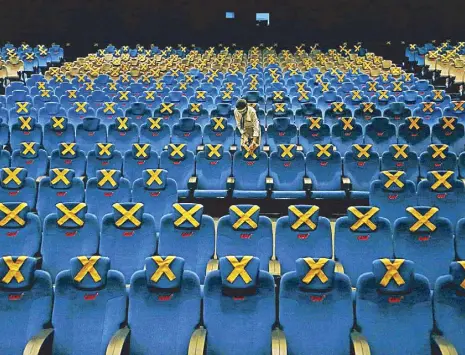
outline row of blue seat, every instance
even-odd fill
[[[465,262],[461,261],[451,263],[449,272],[438,278],[432,298],[429,281],[415,269],[416,265],[411,260],[383,258],[373,261],[371,270],[359,277],[354,299],[349,278],[337,271],[334,261],[323,258],[302,257],[296,260],[292,270],[281,278],[278,298],[273,278],[268,272],[260,270],[260,260],[251,256],[227,256],[219,259],[219,270],[209,272],[203,291],[196,273],[185,269],[185,259],[174,256],[157,256],[145,259],[145,269],[133,273],[128,293],[121,273],[113,269],[108,258],[96,256],[79,256],[70,260],[67,269],[58,275],[56,287],[52,288],[50,276],[44,271],[36,270],[34,259],[23,256],[3,256],[0,262],[4,311],[0,348],[10,354],[31,351],[33,335],[43,344],[47,338],[53,339],[53,352],[106,353],[121,354],[126,341],[130,352],[150,355],[157,353],[181,354],[270,354],[306,354],[310,351],[319,353],[346,354],[354,347],[355,354],[376,353],[397,353],[400,347],[409,354],[433,354],[433,346],[440,347],[442,354],[453,354],[465,350],[461,328],[463,324],[463,290]],[[305,327],[324,331],[302,332]],[[12,327],[10,323],[20,321],[21,327]],[[152,332],[153,324],[163,324]]]
[[[7,151],[1,152],[3,166],[0,187],[1,195],[10,200],[8,190],[15,189],[34,209],[36,198],[36,180],[40,180],[39,187],[39,198],[42,184],[48,184],[58,176],[67,177],[67,184],[47,187],[48,188],[75,192],[81,201],[86,194],[81,179],[86,176],[90,181],[105,179],[107,174],[113,175],[110,186],[98,186],[98,190],[117,189],[121,183],[130,191],[132,184],[149,170],[162,169],[174,180],[179,197],[186,198],[192,194],[196,198],[226,198],[231,192],[232,198],[250,198],[263,199],[270,195],[273,199],[343,199],[347,197],[354,199],[368,198],[371,184],[377,179],[381,171],[404,172],[405,179],[414,182],[428,177],[428,173],[434,171],[452,171],[451,179],[456,179],[464,174],[465,152],[458,158],[444,145],[432,145],[419,157],[405,145],[394,145],[380,157],[369,145],[355,145],[343,157],[335,150],[333,145],[316,145],[306,156],[293,145],[281,145],[269,156],[257,148],[252,151],[244,148],[233,156],[220,145],[207,145],[196,156],[183,144],[171,144],[160,155],[150,150],[150,145],[136,144],[122,156],[112,145],[98,144],[87,156],[72,144],[61,144],[59,149],[53,152],[50,162],[45,152],[32,143],[24,145],[24,150],[14,153],[10,164]]]

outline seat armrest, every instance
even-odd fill
[[[130,329],[127,327],[125,327],[120,329],[114,334],[109,343],[106,351],[106,355],[121,355],[123,351],[124,346],[128,338],[129,332],[130,334]]]
[[[366,339],[362,334],[356,331],[354,331],[350,334],[352,346],[354,351],[354,355],[370,355],[371,353],[370,348]]]
[[[272,190],[274,185],[274,181],[272,177],[266,177],[266,181],[265,179],[266,185],[266,189],[270,191]]]
[[[460,180],[465,184],[465,178],[461,178]]]
[[[47,176],[40,176],[36,178],[36,182],[38,183]]]
[[[219,268],[219,260],[217,259],[212,259],[207,263],[206,272],[207,273],[208,273],[212,271],[218,270]]]
[[[235,178],[231,176],[227,178],[227,186],[228,190],[233,190],[234,188],[235,182]]]
[[[281,268],[280,263],[279,261],[275,259],[271,259],[269,262],[269,273],[274,276],[281,276]]]
[[[202,144],[203,145],[198,145],[197,148],[197,152],[201,152],[204,151],[204,145]]]
[[[338,261],[336,261],[335,270],[335,272],[342,273],[344,273],[344,268],[342,264],[343,263],[341,263]]]
[[[299,144],[299,145],[296,146],[296,151],[299,152],[303,152],[303,146]]]
[[[231,145],[229,150],[231,154],[234,154],[237,150],[237,145],[233,144],[235,145]]]
[[[39,355],[45,346],[46,343],[51,342],[52,336],[54,329],[52,328],[47,328],[49,329],[44,329],[42,330],[36,335],[31,338],[27,344],[24,350],[23,355]]]
[[[438,350],[440,354],[445,355],[458,355],[458,353],[454,346],[446,339],[442,336],[436,335],[432,335],[433,346]]]
[[[272,331],[272,355],[287,355],[287,345],[286,338],[284,333],[281,329],[277,328],[273,330]]]
[[[200,327],[194,331],[190,339],[188,351],[188,355],[203,355],[205,351],[206,339],[207,332],[206,329],[201,326],[202,327]]]
[[[197,184],[197,177],[195,176],[193,176],[189,178],[188,183],[188,187],[190,190],[194,190],[196,188]]]
[[[304,190],[309,191],[313,190],[312,189],[312,185],[313,185],[312,179],[308,177],[304,177],[303,180]]]
[[[264,150],[262,151],[268,154],[270,151],[270,146],[268,145],[264,145],[262,150]]]
[[[352,188],[352,184],[350,178],[346,177],[342,177],[341,179],[341,183],[342,189],[346,191],[350,191]]]

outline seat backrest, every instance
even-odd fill
[[[227,190],[227,178],[231,176],[232,166],[232,160],[230,152],[224,152],[224,147],[220,144],[216,145],[210,144],[205,144],[205,151],[199,152],[196,157],[196,172],[197,180],[197,189],[202,190]]]
[[[2,340],[0,343],[0,352],[7,354],[19,354],[23,353],[27,343],[43,329],[47,326],[51,319],[53,293],[52,284],[50,276],[47,272],[40,270],[36,270],[36,259],[24,256],[5,256],[0,257],[0,277],[2,281],[0,289],[0,325],[2,328]]]
[[[275,118],[272,124],[268,126],[267,131],[267,143],[270,147],[270,151],[277,151],[279,145],[284,144],[288,145],[297,143],[297,129],[295,125],[290,123],[290,120],[287,116],[282,118]]]
[[[76,141],[84,152],[88,152],[94,148],[95,144],[100,143],[107,143],[107,130],[105,126],[100,123],[100,119],[93,117],[86,117],[82,123],[78,124],[76,131]]]
[[[272,254],[272,226],[271,221],[268,217],[260,216],[260,207],[256,205],[234,205],[229,208],[229,215],[221,217],[217,226],[217,253],[219,257],[236,253],[242,255],[250,254],[259,257],[262,270],[268,270],[268,263]]]
[[[144,205],[141,203],[114,203],[113,208],[113,212],[104,216],[101,226],[101,234],[99,250],[100,254],[109,257],[112,261],[113,268],[122,272],[126,282],[128,284],[133,273],[143,268],[144,264],[144,259],[154,254],[156,250],[158,238],[157,237],[154,218],[150,215],[144,212]]]
[[[319,207],[311,205],[291,205],[288,209],[288,215],[279,218],[276,225],[276,255],[281,267],[281,275],[294,270],[296,260],[307,255],[317,255],[329,258],[332,256],[332,240],[330,223],[328,219],[319,215]]]
[[[56,206],[56,212],[51,214],[46,217],[44,222],[41,248],[42,262],[42,269],[49,273],[54,281],[59,272],[68,268],[69,260],[77,255],[94,255],[98,253],[100,227],[97,219],[94,215],[87,213],[87,204],[82,203],[58,203]]]
[[[250,151],[242,147],[242,149],[234,154],[233,163],[233,175],[235,178],[235,189],[240,190],[265,190],[265,179],[268,175],[268,156],[257,147],[254,151]]]
[[[388,118],[390,122],[390,123],[394,124],[398,126],[405,122],[406,118],[411,116],[411,110],[405,106],[405,103],[401,102],[394,102],[396,103],[391,103],[388,108],[384,111],[383,116]]]
[[[5,202],[0,204],[0,232],[6,236],[0,246],[0,255],[23,255],[32,257],[38,254],[40,248],[41,234],[41,224],[38,216],[30,212],[30,209],[25,202]]]
[[[381,170],[391,170],[404,171],[406,175],[406,179],[414,182],[415,183],[417,182],[419,174],[419,161],[418,157],[416,153],[411,151],[409,145],[405,144],[394,144],[389,147],[389,151],[383,153],[381,160]]]
[[[206,272],[207,264],[214,254],[215,238],[215,226],[213,218],[207,215],[203,214],[203,206],[199,204],[183,203],[174,203],[170,213],[165,215],[161,220],[159,238],[158,254],[163,255],[176,255],[182,257],[185,261],[185,269],[194,272],[198,275],[201,284],[203,284]]]
[[[139,270],[132,276],[129,292],[128,324],[131,330],[130,337],[130,353],[152,354],[155,348],[157,352],[173,354],[183,354],[188,352],[190,338],[195,329],[200,322],[201,292],[198,276],[193,272],[185,269],[183,258],[172,256],[153,256],[145,260],[145,270]],[[153,324],[160,324],[159,328],[155,333],[147,332],[148,327],[153,327]]]
[[[429,171],[447,170],[454,171],[456,174],[458,171],[458,166],[457,157],[455,153],[449,151],[449,146],[442,144],[430,144],[427,149],[428,150],[420,155],[420,177],[426,177]]]
[[[353,285],[355,285],[359,276],[368,270],[372,261],[381,255],[390,258],[394,256],[391,225],[388,219],[379,216],[379,208],[370,206],[353,206],[348,208],[347,215],[337,219],[335,227],[335,254],[337,259],[341,262],[344,267],[344,271],[350,278]]]
[[[345,154],[347,151],[351,150],[353,144],[363,144],[363,129],[361,125],[357,123],[353,117],[342,117],[332,126],[331,133],[331,140],[341,154]]]
[[[360,123],[363,127],[370,123],[373,117],[381,116],[382,114],[381,109],[377,108],[375,103],[366,101],[367,102],[364,102],[360,103],[359,108],[355,109],[354,112],[354,116],[357,121],[357,123]]]
[[[88,179],[95,177],[97,170],[105,169],[122,170],[123,165],[123,161],[121,153],[119,151],[115,150],[115,146],[111,143],[96,143],[94,150],[90,151],[87,156],[86,175]]]
[[[440,108],[433,102],[425,102],[425,101],[420,103],[418,107],[413,111],[413,115],[416,116],[422,117],[425,123],[431,126],[438,122],[439,118],[442,117],[442,112]]]
[[[298,258],[294,263],[292,270],[281,278],[279,298],[279,320],[286,337],[287,349],[289,353],[296,354],[314,353],[343,354],[348,353],[350,348],[349,335],[354,321],[351,284],[349,278],[344,274],[335,272],[335,261],[324,258],[314,259],[310,257]],[[302,330],[306,327],[323,330],[331,328],[331,332],[319,331],[311,332],[303,337]],[[334,319],[339,319],[335,323]]]
[[[60,143],[71,142],[75,142],[75,132],[74,125],[68,123],[68,119],[65,117],[58,117],[52,116],[49,122],[44,125],[43,132],[43,145],[46,151],[51,154],[53,150],[57,148]]]
[[[306,174],[312,181],[312,190],[317,191],[335,191],[341,189],[342,163],[341,154],[335,150],[335,147],[331,144],[315,144],[312,151],[309,152],[306,157]]]
[[[448,267],[450,263],[455,258],[454,241],[454,229],[450,221],[446,218],[447,214],[441,213],[438,208],[427,206],[415,206],[407,208],[406,216],[396,220],[393,230],[393,237],[396,256],[410,259],[415,262],[417,270],[423,275],[428,278],[432,287],[438,277],[447,273]],[[434,263],[430,262],[434,259]]]
[[[431,293],[428,280],[423,275],[415,273],[413,261],[401,259],[380,259],[373,262],[372,271],[362,275],[357,282],[356,301],[356,315],[357,323],[368,342],[372,353],[395,353],[401,347],[405,353],[414,354],[427,354],[431,353],[430,336],[433,324]]]
[[[434,206],[439,208],[443,216],[448,218],[454,227],[459,219],[465,217],[465,213],[461,210],[465,207],[465,189],[464,182],[458,179],[453,171],[430,171],[427,175],[427,179],[421,181],[418,185],[418,205],[427,206]]]
[[[463,123],[459,123],[457,117],[441,117],[438,123],[433,126],[432,131],[432,144],[445,144],[449,145],[449,149],[457,154],[459,154],[464,151],[465,145],[465,128]]]
[[[75,124],[76,125],[82,122],[87,117],[95,117],[96,113],[94,109],[91,108],[89,104],[85,101],[78,101],[73,103],[71,107],[68,111],[68,115],[67,116],[71,123]]]
[[[272,153],[269,159],[269,176],[273,178],[273,189],[277,191],[299,191],[303,190],[303,179],[305,175],[305,157],[303,153],[297,151],[295,144],[279,144],[276,151]]]
[[[330,127],[326,124],[323,123],[323,119],[320,117],[306,117],[307,122],[302,124],[299,129],[299,145],[301,145],[305,153],[312,151],[314,144],[318,144],[325,145],[330,143],[331,141]]]
[[[88,180],[86,187],[86,202],[88,206],[89,213],[94,214],[100,223],[105,215],[111,213],[113,204],[117,202],[122,203],[131,201],[131,185],[129,181],[122,177],[121,171],[117,170],[104,169],[96,171],[96,177]]]
[[[209,352],[227,355],[236,353],[267,354],[271,352],[271,329],[276,319],[275,306],[275,290],[273,277],[266,271],[260,270],[260,260],[251,256],[227,256],[220,259],[220,270],[213,271],[207,275],[204,290],[204,306],[203,317],[207,332],[207,341]],[[227,332],[220,328],[227,324],[228,328]],[[238,343],[237,339],[242,339]]]
[[[410,145],[411,150],[415,152],[419,155],[425,151],[431,142],[431,138],[430,134],[431,130],[430,126],[424,123],[422,117],[407,117],[404,123],[399,126],[398,140],[399,144],[406,144]]]
[[[11,128],[10,143],[12,150],[19,149],[22,142],[38,142],[41,146],[43,137],[42,126],[36,123],[36,119],[32,116],[20,116],[13,122],[18,122],[13,124]]]
[[[78,144],[73,142],[63,142],[58,145],[57,149],[53,150],[51,155],[50,162],[50,168],[52,169],[56,168],[65,169],[72,169],[76,176],[80,177],[85,175],[85,170],[87,161],[85,151],[80,150]]]
[[[408,180],[405,172],[396,170],[380,171],[379,178],[371,183],[370,189],[369,202],[371,206],[379,207],[380,211],[379,215],[386,218],[393,224],[396,219],[404,216],[406,208],[417,204],[416,184],[412,181]]]
[[[170,143],[171,135],[171,127],[164,123],[161,117],[156,118],[152,117],[149,117],[146,122],[140,126],[140,130],[139,143],[148,143],[152,146],[152,150],[160,154],[163,149]]]
[[[202,132],[201,127],[194,119],[190,117],[182,118],[173,127],[171,141],[175,144],[186,144],[188,150],[192,151],[196,151],[198,146],[202,144]]]
[[[115,144],[116,148],[121,151],[125,151],[130,150],[134,143],[138,143],[139,139],[139,130],[137,125],[131,122],[131,120],[127,117],[117,117],[115,123],[110,124],[108,128],[108,142]]]
[[[375,151],[376,151],[381,155],[383,152],[388,150],[390,145],[397,143],[396,129],[395,125],[389,122],[388,118],[384,117],[374,117],[371,122],[365,128],[365,143],[373,145]]]
[[[39,149],[39,144],[36,142],[22,142],[20,149],[13,151],[11,158],[11,165],[14,166],[24,168],[28,170],[28,176],[36,180],[39,176],[43,176],[47,175],[49,166],[49,161],[48,156],[46,151],[42,149]]]
[[[465,352],[465,346],[461,330],[463,322],[464,299],[464,281],[465,277],[464,270],[465,265],[464,261],[460,260],[450,264],[449,273],[438,278],[435,284],[434,289],[433,307],[435,324],[440,333],[444,336],[446,340],[452,343],[458,353]]]
[[[128,179],[131,183],[142,176],[142,172],[146,169],[154,169],[158,168],[159,163],[158,154],[154,151],[152,151],[152,146],[148,143],[133,143],[131,149],[125,152],[124,155],[123,165],[124,177]]]
[[[372,151],[372,145],[368,144],[364,145],[354,144],[351,151],[346,152],[344,156],[344,175],[350,178],[352,185],[352,190],[357,191],[369,191],[370,184],[378,175],[380,168],[379,156],[378,153]]]
[[[54,329],[53,346],[53,353],[82,353],[89,352],[102,355],[106,353],[106,349],[112,337],[126,318],[126,308],[127,300],[126,289],[123,276],[120,272],[110,269],[110,261],[107,257],[95,256],[77,256],[68,261],[69,269],[60,272],[56,278],[54,305],[52,319]],[[70,324],[70,319],[76,321]]]
[[[176,180],[178,190],[188,190],[188,179],[195,174],[195,158],[193,153],[187,150],[186,144],[176,144],[170,143],[167,150],[162,152],[160,159],[160,168],[169,171],[172,178]]]
[[[4,202],[25,202],[32,210],[36,205],[36,198],[37,190],[35,180],[27,176],[27,168],[7,167],[0,170],[0,201]]]
[[[78,178],[76,178],[73,170],[67,169],[56,168],[54,169],[50,169],[49,176],[42,179],[39,184],[37,200],[37,212],[42,222],[47,215],[55,212],[55,206],[57,203],[74,202],[84,202],[85,195],[84,184],[82,180]]]
[[[228,123],[226,118],[222,117],[212,117],[210,123],[205,126],[203,130],[203,140],[204,144],[215,144],[213,145],[222,144],[225,149],[229,149],[234,143],[234,129],[232,125]]]

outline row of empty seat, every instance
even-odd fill
[[[384,258],[373,261],[371,268],[358,279],[354,298],[349,277],[337,271],[334,261],[323,258],[303,257],[295,261],[292,270],[281,278],[278,298],[272,275],[260,269],[260,259],[250,256],[227,256],[219,259],[219,269],[209,273],[202,290],[196,274],[186,269],[184,259],[176,256],[155,256],[144,260],[144,269],[133,273],[128,293],[121,273],[113,269],[109,258],[96,256],[79,256],[70,260],[67,269],[59,274],[54,290],[48,273],[35,269],[35,260],[24,256],[3,256],[0,262],[2,282],[2,322],[4,329],[1,335],[0,349],[10,354],[29,353],[50,338],[53,353],[121,354],[126,341],[130,352],[136,354],[264,354],[351,353],[351,347],[355,354],[378,353],[397,353],[400,347],[408,354],[431,354],[438,346],[441,354],[456,354],[465,350],[461,330],[456,327],[462,323],[463,303],[462,297],[465,274],[465,263],[461,261],[450,263],[450,270],[435,282],[433,298],[428,280],[416,270],[416,264],[410,260]],[[19,330],[10,324],[22,320]],[[308,327],[325,331],[303,331]]]

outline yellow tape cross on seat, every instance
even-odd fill
[[[230,262],[233,267],[233,268],[232,272],[228,275],[227,280],[230,283],[234,283],[239,275],[246,284],[251,283],[252,279],[251,277],[245,269],[248,264],[253,258],[252,256],[243,256],[241,260],[239,262],[235,256],[226,256],[227,260]]]
[[[79,256],[78,259],[81,263],[83,266],[81,269],[73,279],[77,282],[81,282],[87,274],[89,274],[95,283],[101,281],[101,277],[95,268],[95,265],[97,262],[101,257],[99,256],[93,256],[89,259],[85,256]]]

